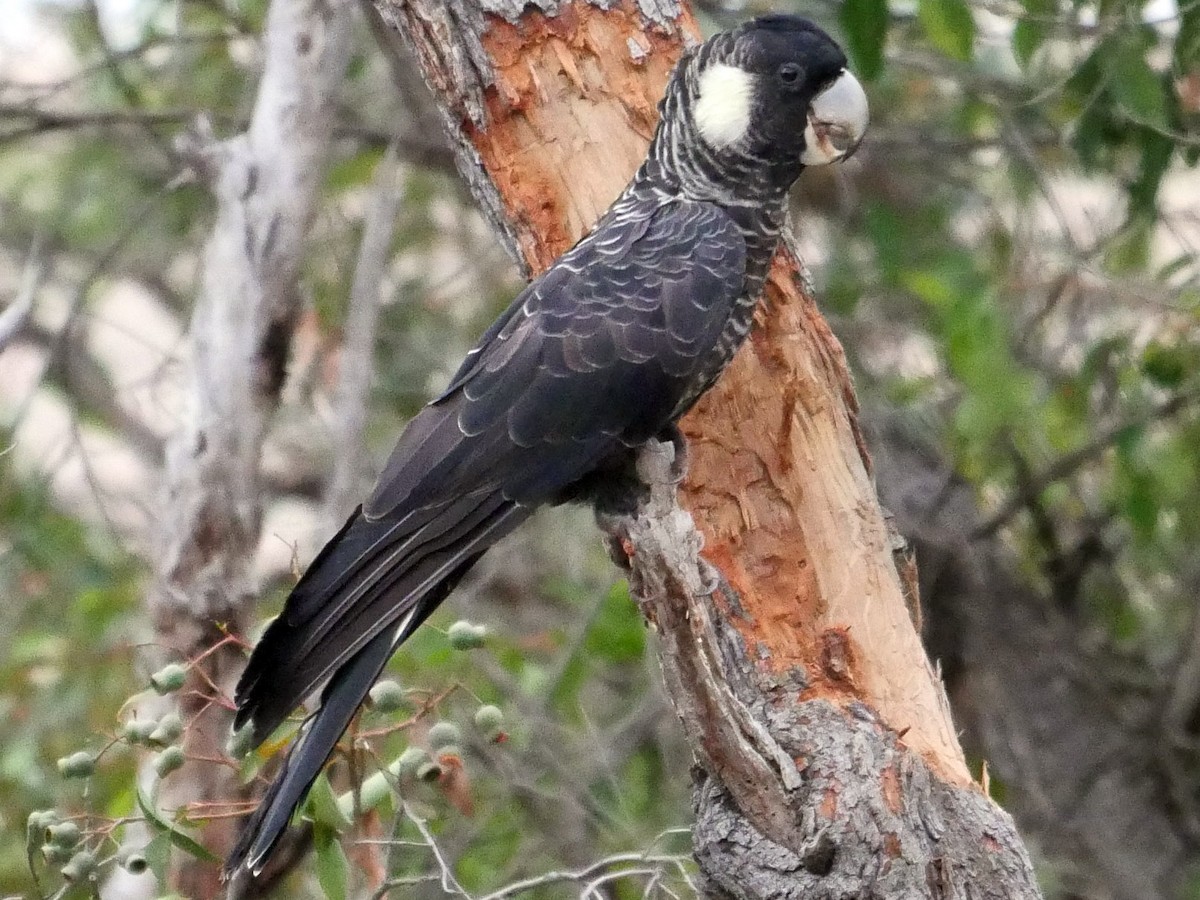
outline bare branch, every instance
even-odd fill
[[[1200,394],[1194,390],[1179,392],[1135,418],[1114,423],[1100,430],[1087,442],[1075,450],[1060,457],[1039,473],[1030,473],[1021,488],[1006,500],[994,513],[977,525],[972,534],[973,539],[988,538],[1007,523],[1012,517],[1053,484],[1075,474],[1080,468],[1096,459],[1132,429],[1145,426],[1174,416],[1185,410],[1200,399]]]
[[[0,142],[7,142],[33,134],[72,128],[90,127],[135,126],[141,128],[163,125],[178,125],[194,120],[200,111],[195,109],[160,109],[126,108],[69,110],[56,110],[33,104],[7,104],[0,104],[0,119],[23,121],[22,125],[0,134]]]
[[[405,802],[402,806],[403,814],[417,829],[433,856],[438,868],[442,890],[449,894],[461,896],[470,900],[470,894],[463,888],[454,875],[445,857],[436,842],[425,821],[413,813],[409,805]]]
[[[0,315],[0,353],[23,331],[31,316],[35,299],[46,271],[46,262],[43,256],[43,241],[38,235],[30,248],[15,297]]]
[[[335,96],[350,54],[351,8],[346,0],[274,0],[269,8],[264,39],[265,67],[247,132],[220,143],[201,133],[196,153],[217,200],[216,221],[203,254],[201,288],[190,330],[193,352],[189,410],[183,427],[170,441],[167,454],[167,487],[157,583],[149,601],[161,643],[192,657],[213,643],[224,627],[240,633],[248,624],[256,590],[251,569],[262,515],[259,467],[262,442],[278,398],[300,299],[296,282],[332,135],[336,111]],[[193,759],[165,786],[159,801],[168,809],[202,801],[227,800],[241,793],[235,774],[194,759],[218,756],[231,720],[227,711],[212,704],[206,709],[180,709],[185,718],[197,717],[184,748]],[[217,896],[220,892],[217,866],[191,861],[178,865],[171,885],[185,896]],[[190,672],[230,692],[244,661],[240,650],[228,645]],[[208,822],[204,842],[219,853],[227,852],[236,835],[233,821]]]
[[[366,212],[358,258],[353,279],[344,329],[344,338],[339,356],[339,373],[333,401],[333,430],[337,437],[337,452],[324,506],[328,526],[337,526],[353,508],[361,494],[368,467],[364,437],[368,413],[368,402],[374,370],[374,350],[381,286],[390,254],[393,233],[402,193],[401,175],[393,145],[378,164],[371,188],[371,201]]]
[[[611,880],[639,875],[660,875],[667,870],[674,869],[680,872],[683,879],[687,878],[685,865],[689,858],[683,856],[628,853],[610,855],[580,869],[548,872],[512,883],[483,896],[478,900],[504,900],[552,884],[567,882],[585,885],[579,894],[583,898],[595,893],[599,886]]]

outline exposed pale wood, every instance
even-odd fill
[[[688,13],[647,20],[631,2],[616,3],[606,13],[586,4],[417,3],[377,0],[380,15],[408,42],[435,95],[461,170],[492,221],[526,271],[543,268],[578,238],[617,196],[644,153],[657,119],[656,102],[686,39],[694,39],[699,30]],[[557,10],[557,16],[546,16],[541,8]]]
[[[864,701],[946,780],[963,785],[971,782],[954,730],[944,692],[922,649],[892,556],[891,540],[873,487],[857,421],[857,406],[842,350],[800,279],[798,265],[787,255],[777,260],[751,340],[715,388],[684,421],[692,458],[681,499],[695,514],[706,536],[706,556],[718,565],[739,596],[743,615],[732,619],[754,657],[774,673],[800,668],[807,684],[803,697],[821,696],[841,707]]]

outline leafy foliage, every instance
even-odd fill
[[[893,7],[887,32],[880,34],[846,3],[841,20],[858,44],[904,48],[903,58],[887,62],[877,85],[873,141],[889,170],[857,207],[835,222],[826,279],[839,306],[869,333],[888,328],[919,356],[883,366],[860,360],[890,394],[931,414],[958,466],[998,515],[987,527],[1009,529],[1028,561],[1045,573],[1098,535],[1103,550],[1057,598],[1073,609],[1095,564],[1112,563],[1125,597],[1090,610],[1126,646],[1137,636],[1151,655],[1165,623],[1184,620],[1192,600],[1179,583],[1147,604],[1144,586],[1182,561],[1192,540],[1200,458],[1177,439],[1194,428],[1197,393],[1197,233],[1179,199],[1194,190],[1196,102],[1188,87],[1200,72],[1193,6],[1163,21],[1144,22],[1140,4],[1054,4],[1029,0],[997,20],[996,10],[938,1],[918,4],[915,21]]]

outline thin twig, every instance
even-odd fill
[[[643,853],[625,853],[609,856],[576,870],[556,870],[515,882],[483,896],[478,900],[503,900],[547,885],[564,882],[583,883],[587,884],[580,896],[585,896],[589,890],[594,890],[593,886],[616,877],[638,874],[650,874],[661,871],[663,866],[674,866],[687,878],[682,867],[685,857],[670,855],[650,855]],[[640,867],[602,874],[598,880],[597,875],[616,866],[640,864]],[[647,864],[656,867],[648,869]]]
[[[977,526],[970,535],[972,540],[980,540],[991,536],[1025,506],[1031,493],[1040,494],[1053,484],[1074,474],[1079,468],[1098,457],[1132,428],[1141,427],[1177,414],[1200,398],[1196,392],[1180,392],[1140,417],[1113,424],[1099,432],[1094,438],[1075,450],[1061,457],[1041,472],[1029,478],[1026,486],[1009,497],[996,512]]]
[[[16,296],[0,315],[0,353],[16,337],[23,331],[32,314],[35,299],[47,269],[46,262],[43,255],[43,238],[39,233],[34,238],[27,256],[20,283]]]
[[[401,807],[405,817],[412,822],[428,846],[439,868],[441,875],[441,885],[443,890],[469,899],[471,895],[459,883],[450,868],[449,864],[443,855],[425,821],[414,814],[408,804],[404,803]]]
[[[371,188],[372,200],[365,213],[362,236],[350,294],[333,405],[333,428],[339,447],[325,500],[325,515],[331,530],[339,526],[361,495],[363,477],[367,467],[365,441],[369,396],[374,374],[374,351],[380,302],[380,289],[391,255],[391,245],[403,190],[396,146],[391,144],[377,165]]]
[[[599,888],[606,884],[628,877],[644,876],[648,875],[653,876],[662,870],[651,868],[634,868],[601,875],[586,884],[580,892],[580,900],[589,900],[592,896],[599,900],[605,900],[604,895],[600,893]]]

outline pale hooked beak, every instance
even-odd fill
[[[858,147],[866,131],[869,121],[867,97],[859,81],[848,70],[843,70],[837,79],[812,101],[805,131],[805,148],[800,161],[807,166],[826,165],[849,157]]]

